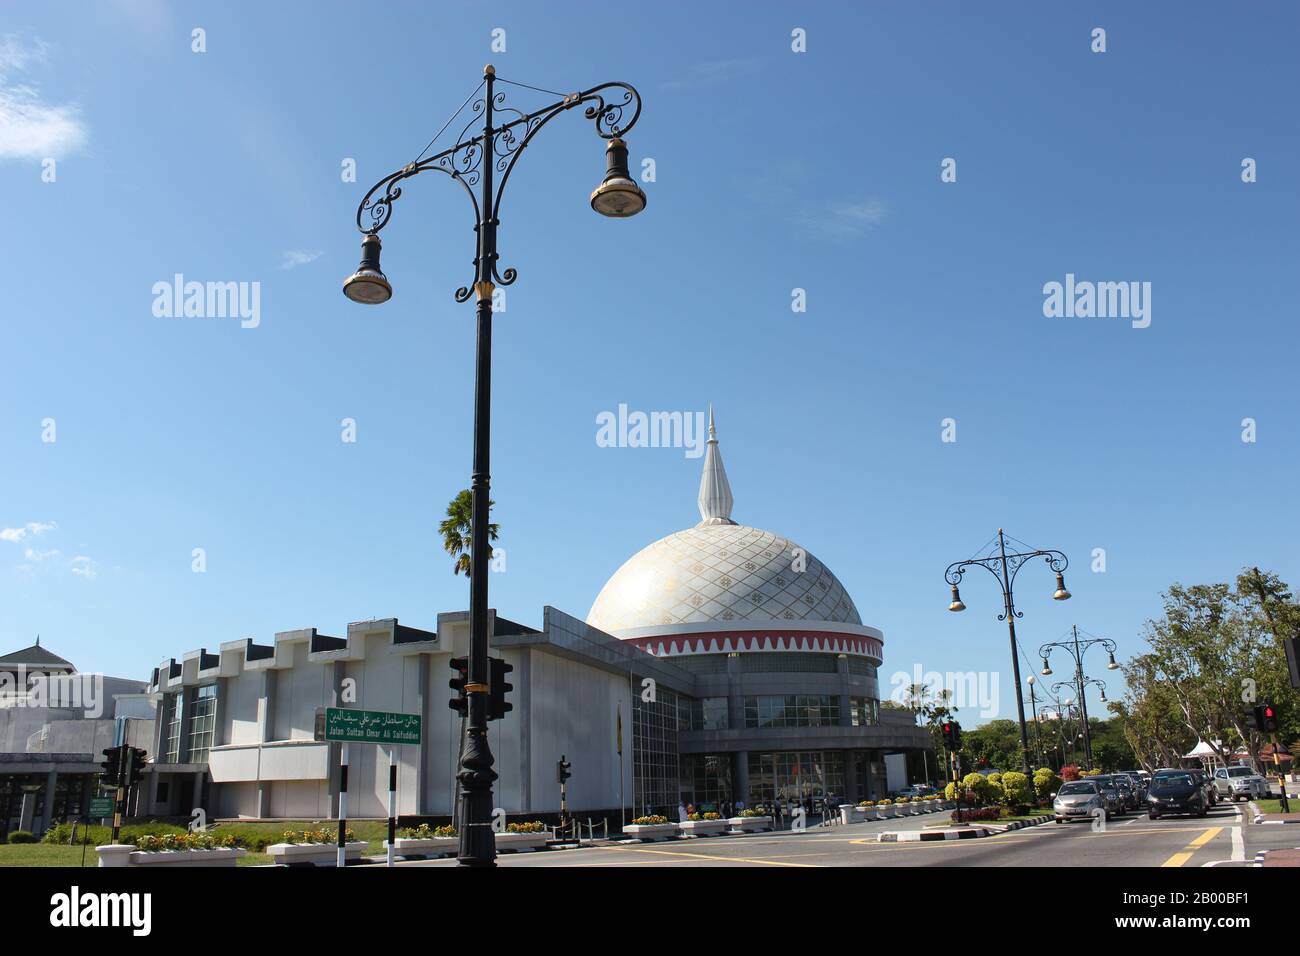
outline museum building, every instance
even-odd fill
[[[557,813],[561,804],[555,764],[563,755],[572,765],[567,804],[574,814],[668,811],[685,804],[875,798],[908,781],[900,767],[932,745],[910,713],[881,707],[878,668],[882,665],[883,633],[863,623],[851,597],[828,567],[788,538],[732,520],[733,500],[711,416],[695,525],[652,543],[624,563],[603,587],[584,622],[548,605],[537,629],[489,613],[490,652],[512,664],[512,710],[489,727],[497,774],[494,799],[509,815]],[[468,612],[440,613],[431,631],[386,619],[351,623],[339,637],[310,628],[279,632],[268,645],[244,639],[170,658],[156,669],[147,688],[158,703],[153,763],[139,805],[156,814],[185,814],[200,806],[213,818],[323,819],[337,814],[340,744],[317,739],[317,714],[328,705],[420,714],[424,730],[421,745],[351,745],[349,765],[349,816],[385,817],[390,757],[398,766],[398,813],[406,817],[451,815],[461,729],[459,715],[448,706],[451,659],[469,652]]]

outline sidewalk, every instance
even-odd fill
[[[1254,862],[1256,866],[1265,867],[1300,867],[1300,848],[1293,849],[1282,849],[1266,850],[1256,854]]]

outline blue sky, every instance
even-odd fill
[[[1074,601],[1054,604],[1047,569],[1026,567],[1017,585],[1027,651],[1077,625],[1133,652],[1168,583],[1227,580],[1252,563],[1297,580],[1295,338],[1297,13],[1291,4],[1256,4],[1248,17],[1225,4],[1005,4],[982,16],[963,4],[576,4],[130,3],[6,5],[0,13],[0,181],[10,224],[0,240],[8,291],[0,333],[0,651],[42,641],[84,669],[144,677],[157,661],[193,648],[310,625],[338,635],[349,621],[388,615],[420,627],[469,601],[435,535],[442,509],[470,474],[474,310],[450,295],[471,279],[472,225],[465,197],[440,176],[412,180],[382,238],[395,298],[381,309],[352,305],[339,289],[359,257],[353,212],[367,185],[412,159],[494,62],[500,76],[560,92],[622,79],[640,88],[645,114],[629,138],[633,162],[655,159],[647,212],[633,221],[602,220],[586,204],[603,171],[602,144],[576,112],[550,123],[515,170],[502,209],[501,262],[520,271],[495,326],[493,488],[507,571],[492,576],[492,606],[534,625],[548,602],[582,618],[608,575],[647,542],[695,523],[700,461],[678,449],[598,448],[595,416],[613,409],[702,411],[713,402],[739,520],[792,537],[837,571],[867,622],[886,631],[886,676],[897,670],[1006,671],[1009,654],[994,581],[968,577],[966,615],[947,614],[946,564],[974,553],[1001,526],[1033,546],[1067,551]],[[260,323],[155,317],[151,287],[179,272],[192,281],[260,282]],[[1151,282],[1151,323],[1044,316],[1042,287],[1071,273],[1081,280]],[[551,97],[511,88],[512,102],[535,109]],[[791,52],[791,29],[807,30],[807,53]],[[1106,549],[1106,573],[1089,572],[1092,549]],[[357,420],[357,442],[340,441],[341,419]],[[957,182],[939,181],[944,158],[957,159]],[[1106,29],[1107,52],[1090,52],[1093,28]],[[1258,182],[1242,183],[1243,158],[1257,160]],[[941,442],[942,419],[956,419],[957,442]],[[192,549],[206,549],[207,572],[192,573]],[[807,312],[791,311],[792,289],[806,289]],[[206,53],[191,52],[193,28],[206,30]],[[357,183],[340,180],[346,158],[357,160]],[[1257,441],[1241,441],[1245,417],[1257,420]],[[42,182],[43,158],[56,158],[56,181]],[[494,28],[505,30],[506,52],[490,50]],[[1005,672],[1001,713],[1015,713]]]

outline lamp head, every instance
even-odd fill
[[[647,205],[646,195],[631,177],[628,168],[628,152],[626,144],[622,139],[615,137],[609,141],[606,151],[607,172],[603,181],[591,194],[590,202],[594,211],[611,218],[628,218],[642,211]]]
[[[948,610],[954,612],[959,612],[965,610],[967,606],[961,601],[958,587],[955,583],[952,587],[952,600],[949,606]]]
[[[1056,575],[1057,588],[1052,599],[1060,601],[1067,600],[1072,596],[1070,592],[1066,590],[1063,577],[1063,573],[1059,572]]]
[[[1113,652],[1109,652],[1109,661],[1107,667],[1108,670],[1115,670],[1119,669],[1119,666],[1115,660]]]
[[[1053,673],[1049,665],[1048,659],[1045,656],[1043,659],[1043,667],[1041,673],[1044,676],[1049,676]]]
[[[344,281],[343,290],[345,296],[354,302],[362,304],[379,304],[387,301],[392,295],[391,286],[380,268],[380,257],[381,243],[377,234],[370,233],[364,237],[362,243],[362,258],[357,270]]]

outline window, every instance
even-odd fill
[[[663,812],[672,818],[679,799],[678,787],[679,777],[677,734],[682,718],[678,695],[659,687],[654,701],[643,701],[639,695],[633,695],[633,805],[640,813]]]
[[[728,701],[726,697],[709,697],[711,698],[693,699],[682,698],[679,708],[679,729],[684,730],[719,730],[728,728]]]
[[[853,656],[848,657],[848,670],[851,675],[860,676],[877,677],[877,667],[864,658]]]
[[[682,756],[682,778],[681,783],[682,801],[695,804],[696,809],[702,812],[708,810],[716,811],[720,803],[731,800],[731,754],[693,754]]]
[[[207,761],[209,750],[214,743],[217,700],[217,684],[211,684],[195,688],[189,720],[189,736],[187,756],[187,763],[202,763]]]
[[[783,803],[813,801],[827,795],[844,798],[844,754],[839,751],[822,752],[801,752],[749,753],[750,803],[780,798]]]
[[[167,714],[162,743],[162,752],[160,762],[167,763],[178,763],[180,759],[181,729],[183,720],[183,692],[170,694],[165,697]]]
[[[762,652],[741,654],[741,670],[746,673],[765,672],[836,673],[837,667],[835,655],[825,654],[790,652]]]
[[[837,726],[840,720],[839,697],[827,695],[787,695],[783,696],[749,696],[744,699],[745,717],[745,726],[749,728]]]
[[[871,726],[879,723],[879,701],[873,698],[861,697],[850,697],[850,722],[852,726]]]

